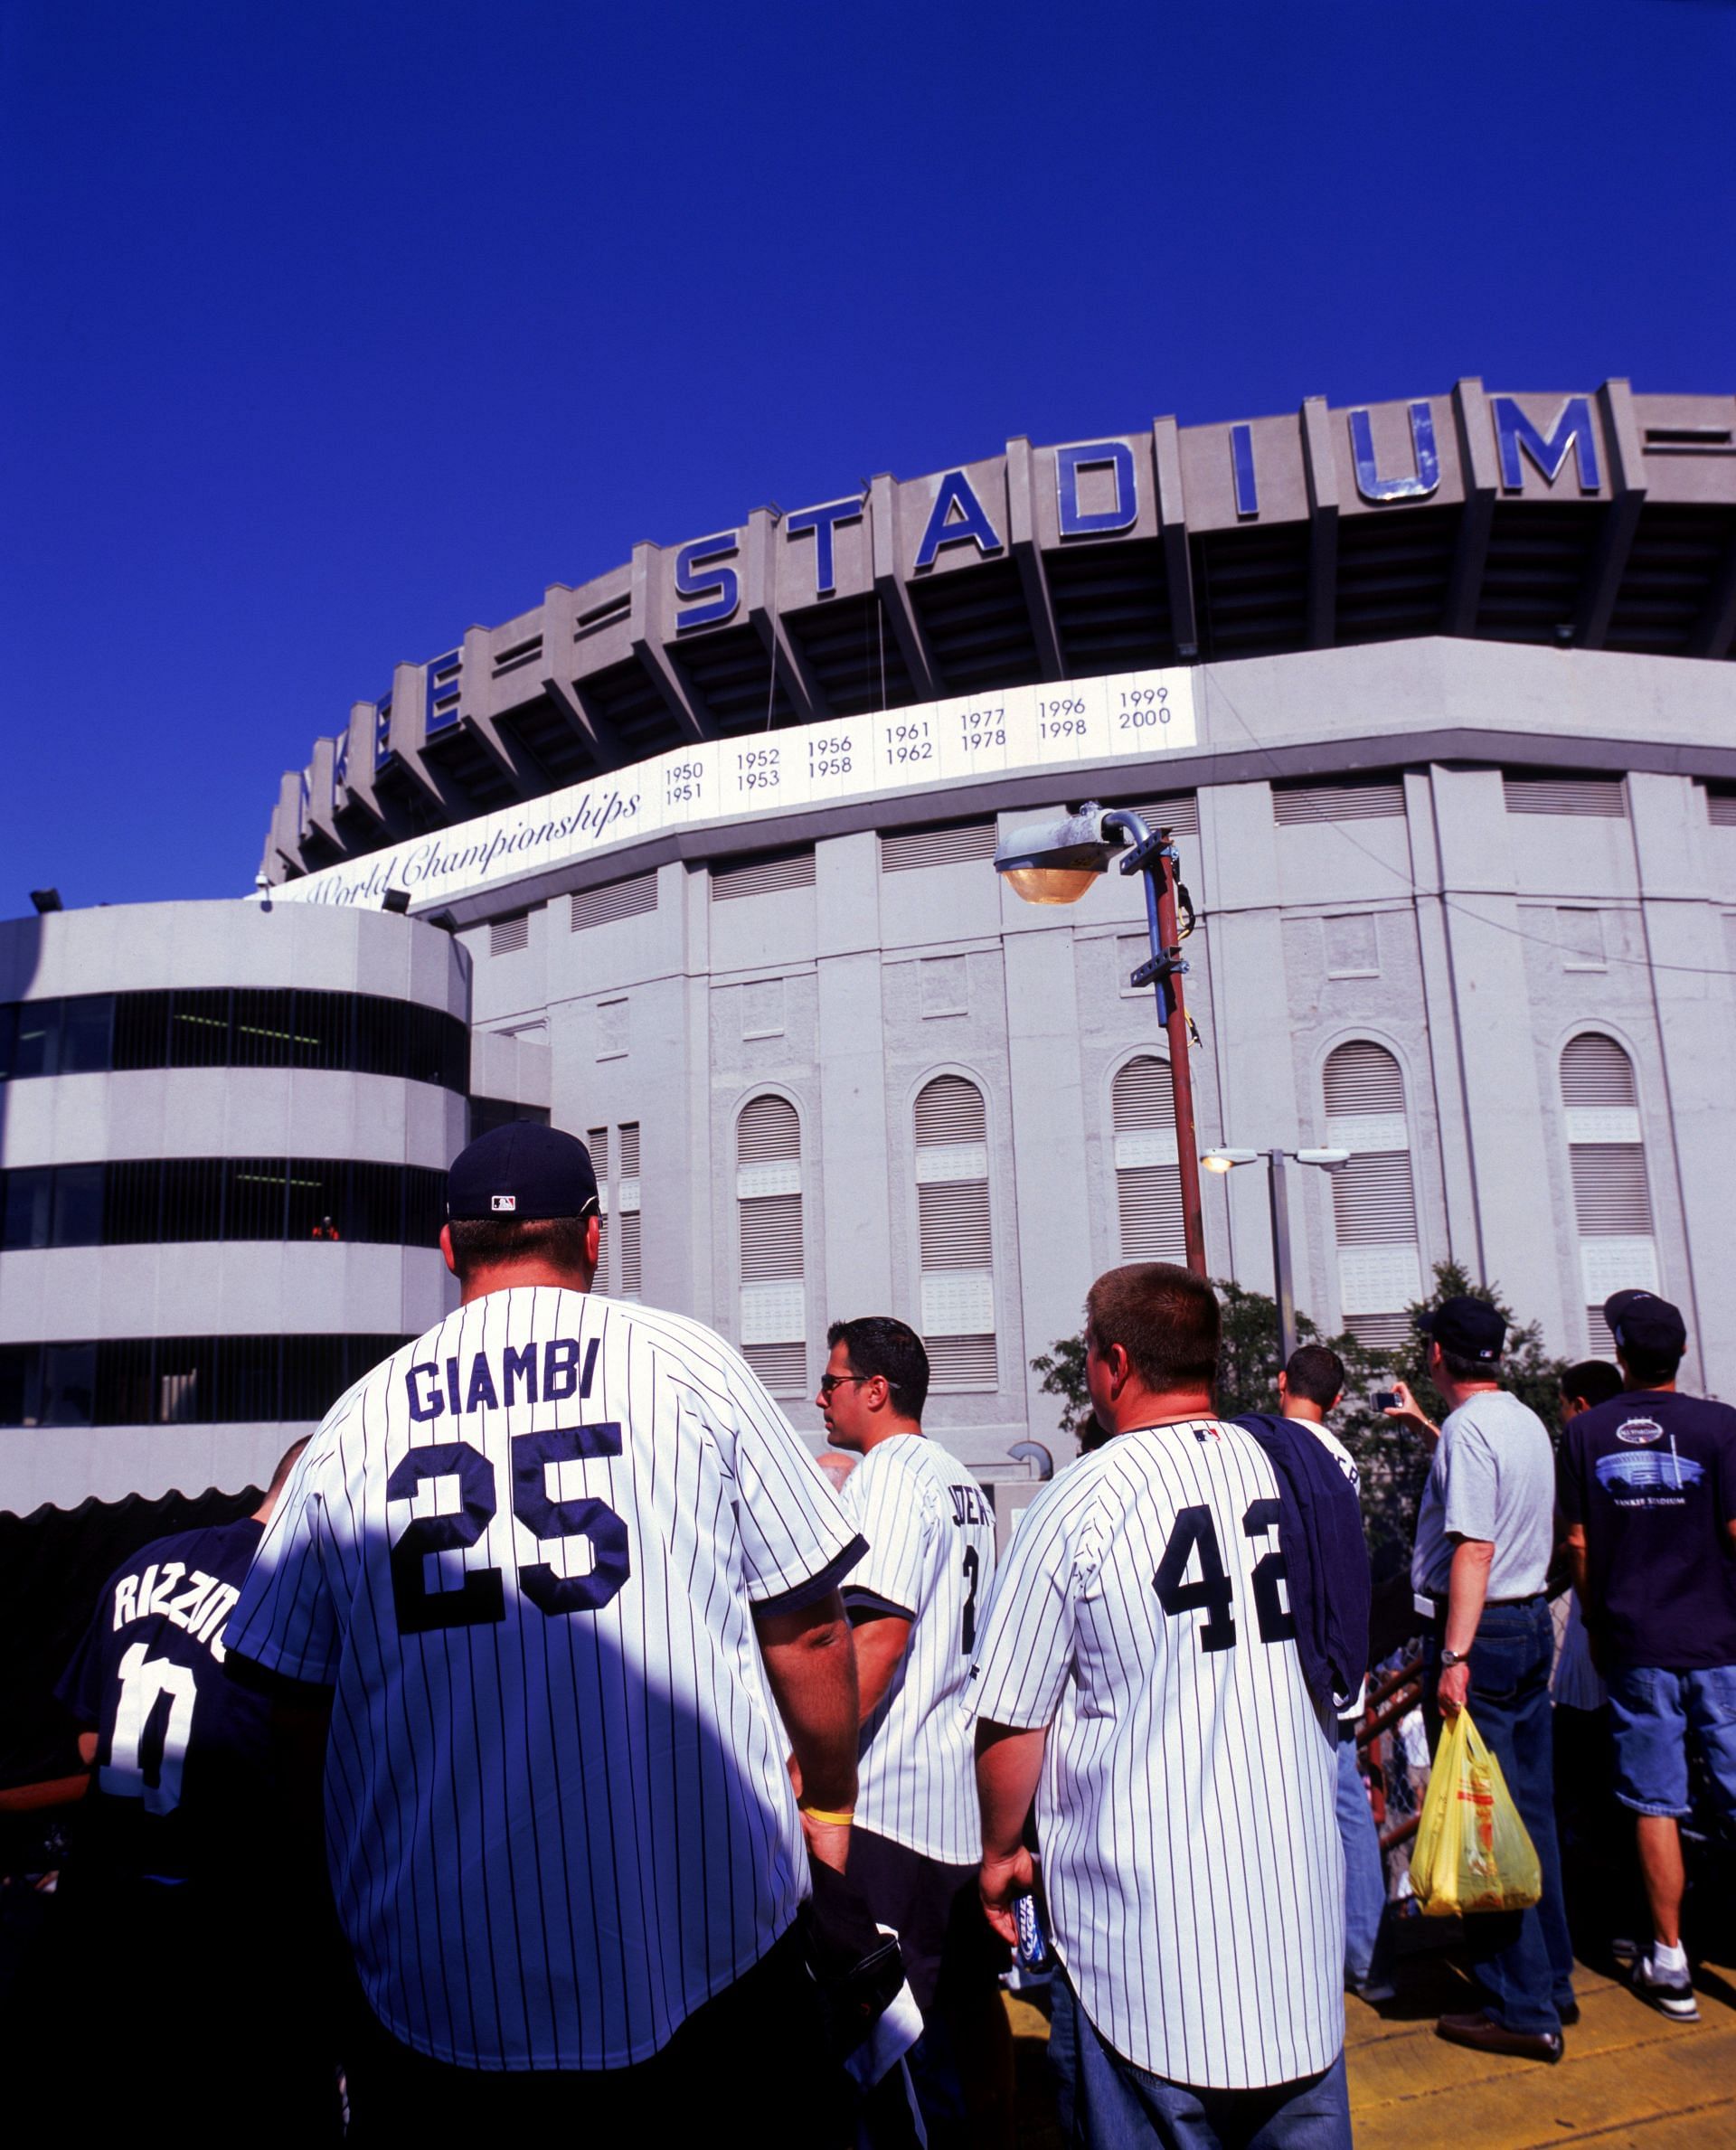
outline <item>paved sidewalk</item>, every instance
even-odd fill
[[[1537,2150],[1537,2146],[1588,2144],[1607,2150],[1681,2150],[1736,2142],[1736,1968],[1703,1966],[1695,1979],[1703,2022],[1695,2027],[1671,2023],[1609,1978],[1580,1966],[1576,1976],[1582,2021],[1567,2033],[1567,2055],[1558,2067],[1486,2057],[1447,2044],[1433,2034],[1436,2015],[1470,2007],[1469,1984],[1444,1957],[1409,1963],[1401,2000],[1378,2011],[1353,1999],[1347,2003],[1347,2042],[1356,2150]],[[1048,2092],[1043,2049],[1048,2025],[1037,2010],[1008,1995],[1018,2055],[1021,2150],[1062,2150]]]

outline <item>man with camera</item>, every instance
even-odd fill
[[[1401,1382],[1387,1419],[1416,1427],[1433,1446],[1432,1463],[1419,1510],[1411,1572],[1418,1612],[1427,1620],[1423,1703],[1433,1746],[1443,1721],[1470,1706],[1478,1732],[1493,1751],[1538,1854],[1543,1883],[1540,1903],[1521,1912],[1481,1913],[1467,1922],[1484,2005],[1478,2013],[1442,2016],[1436,2026],[1441,2038],[1477,2050],[1554,2062],[1563,2052],[1562,2025],[1577,2020],[1553,1810],[1550,1683],[1553,1634],[1544,1587],[1552,1549],[1554,1474],[1550,1436],[1537,1415],[1499,1384],[1505,1322],[1493,1305],[1457,1296],[1419,1317],[1427,1344],[1426,1373],[1450,1408],[1438,1429]]]

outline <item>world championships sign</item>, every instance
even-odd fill
[[[792,808],[932,789],[963,780],[1191,749],[1197,741],[1192,672],[1178,667],[1030,687],[693,744],[635,766],[287,882],[272,891],[272,901],[375,907],[389,890],[404,890],[417,907],[439,904],[680,826],[739,823]]]

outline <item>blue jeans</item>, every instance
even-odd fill
[[[1359,1767],[1354,1737],[1341,1735],[1337,1754],[1336,1817],[1344,1852],[1345,1880],[1345,1976],[1358,1985],[1369,1978],[1374,1964],[1386,1900],[1383,1862],[1377,1828]]]
[[[1477,1730],[1495,1758],[1538,1855],[1543,1880],[1540,1904],[1522,1912],[1478,1913],[1466,1918],[1464,1929],[1488,2017],[1515,2032],[1553,2034],[1561,2029],[1560,2009],[1571,2002],[1573,1957],[1564,1907],[1553,1806],[1552,1707],[1549,1684],[1552,1655],[1552,1628],[1547,1601],[1541,1596],[1522,1604],[1486,1606],[1468,1655],[1470,1680],[1468,1708]],[[1438,1741],[1441,1723],[1436,1696],[1440,1646],[1439,1631],[1426,1641],[1423,1700],[1431,1749]]]
[[[1059,2076],[1057,2103],[1063,2141],[1088,2150],[1142,2150],[1158,2145],[1165,2150],[1353,2150],[1346,2074],[1342,2051],[1330,2068],[1316,2077],[1254,2090],[1194,2088],[1169,2081],[1126,2061],[1103,2042],[1061,1974],[1051,1986],[1053,2015],[1050,2056]]]
[[[1723,1666],[1678,1672],[1646,1667],[1618,1666],[1609,1672],[1608,1685],[1616,1752],[1615,1791],[1619,1802],[1643,1815],[1686,1818],[1690,1813],[1687,1737],[1690,1726],[1698,1738],[1720,1812],[1726,1822],[1736,1822],[1736,1667]]]

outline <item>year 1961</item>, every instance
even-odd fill
[[[885,754],[888,764],[900,765],[926,761],[934,759],[934,747],[928,719],[920,719],[887,725],[884,735]]]

